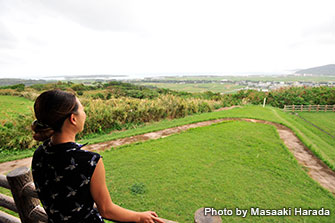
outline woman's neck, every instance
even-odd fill
[[[75,142],[75,136],[76,136],[75,134],[67,133],[68,134],[62,133],[55,133],[51,138],[51,143],[54,145],[64,143],[71,142]]]

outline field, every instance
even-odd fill
[[[210,91],[217,93],[217,92],[222,93],[230,93],[238,90],[244,87],[234,84],[230,84],[210,83],[203,83],[191,84],[187,83],[183,84],[175,83],[142,83],[140,82],[136,84],[147,86],[153,86],[161,88],[165,88],[173,90],[189,92],[193,93],[197,92],[201,92]]]
[[[14,118],[18,116],[18,114],[31,114],[32,110],[33,102],[29,100],[22,97],[4,96],[0,95],[0,121],[4,119],[9,119]]]
[[[237,76],[217,76],[208,74],[210,75],[188,76],[164,76],[152,78],[146,78],[142,80],[128,80],[126,81],[137,85],[152,86],[169,89],[180,91],[196,93],[200,92],[211,91],[216,93],[231,94],[235,93],[241,90],[254,89],[261,91],[275,89],[279,89],[285,86],[292,86],[296,85],[307,86],[333,86],[335,85],[327,82],[335,82],[335,76],[306,76],[284,75],[259,75]],[[269,83],[258,83],[260,82],[271,82]]]
[[[209,76],[203,75],[204,76],[198,75],[200,76],[168,76],[164,77],[164,80],[218,80],[227,79],[235,81],[247,80],[258,81],[313,81],[317,82],[326,81],[335,81],[335,76],[305,76],[283,75],[263,75],[233,76],[213,76],[207,75]]]

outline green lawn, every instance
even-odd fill
[[[263,108],[259,106],[245,106],[241,108],[236,108],[229,110],[221,111],[217,112],[213,112],[198,114],[193,115],[182,118],[170,120],[168,119],[157,122],[152,122],[138,128],[125,131],[115,132],[111,134],[99,135],[92,135],[81,141],[83,143],[95,143],[107,141],[131,136],[150,132],[178,126],[203,121],[232,117],[236,117],[253,118],[272,121],[280,123],[284,123],[283,122],[282,118],[278,116],[269,108]],[[286,114],[282,112],[275,108],[273,109],[286,115]]]
[[[331,210],[331,216],[327,217],[309,216],[297,216],[281,217],[275,216],[258,217],[248,215],[246,219],[239,217],[223,217],[223,222],[334,222],[335,199],[333,195],[322,188],[308,176],[281,141],[274,127],[268,125],[235,121],[217,124],[210,126],[193,129],[161,139],[125,146],[102,153],[105,165],[109,191],[114,202],[124,207],[140,211],[155,210],[161,217],[182,222],[193,222],[194,212],[201,207],[213,207],[217,209],[233,208],[248,209],[255,207],[270,209],[293,208],[297,207],[318,209],[322,207]]]
[[[33,106],[33,102],[27,99],[22,97],[10,96],[6,96],[0,95],[0,120],[10,119],[16,117],[20,114],[31,114],[32,112]]]

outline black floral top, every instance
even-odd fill
[[[65,222],[72,223],[99,223],[104,222],[99,213],[93,207],[94,202],[90,192],[90,181],[97,163],[101,156],[97,153],[81,150],[82,145],[72,142],[55,145],[51,146],[50,141],[46,141],[35,151],[32,162],[32,170],[33,178],[38,195],[51,223]]]

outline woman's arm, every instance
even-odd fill
[[[151,211],[143,212],[137,212],[125,209],[113,203],[111,199],[106,184],[105,177],[105,173],[104,164],[101,158],[98,162],[91,179],[90,188],[91,194],[98,208],[98,210],[102,217],[118,221],[127,222],[152,223],[157,222],[164,223],[157,215],[156,213]]]

